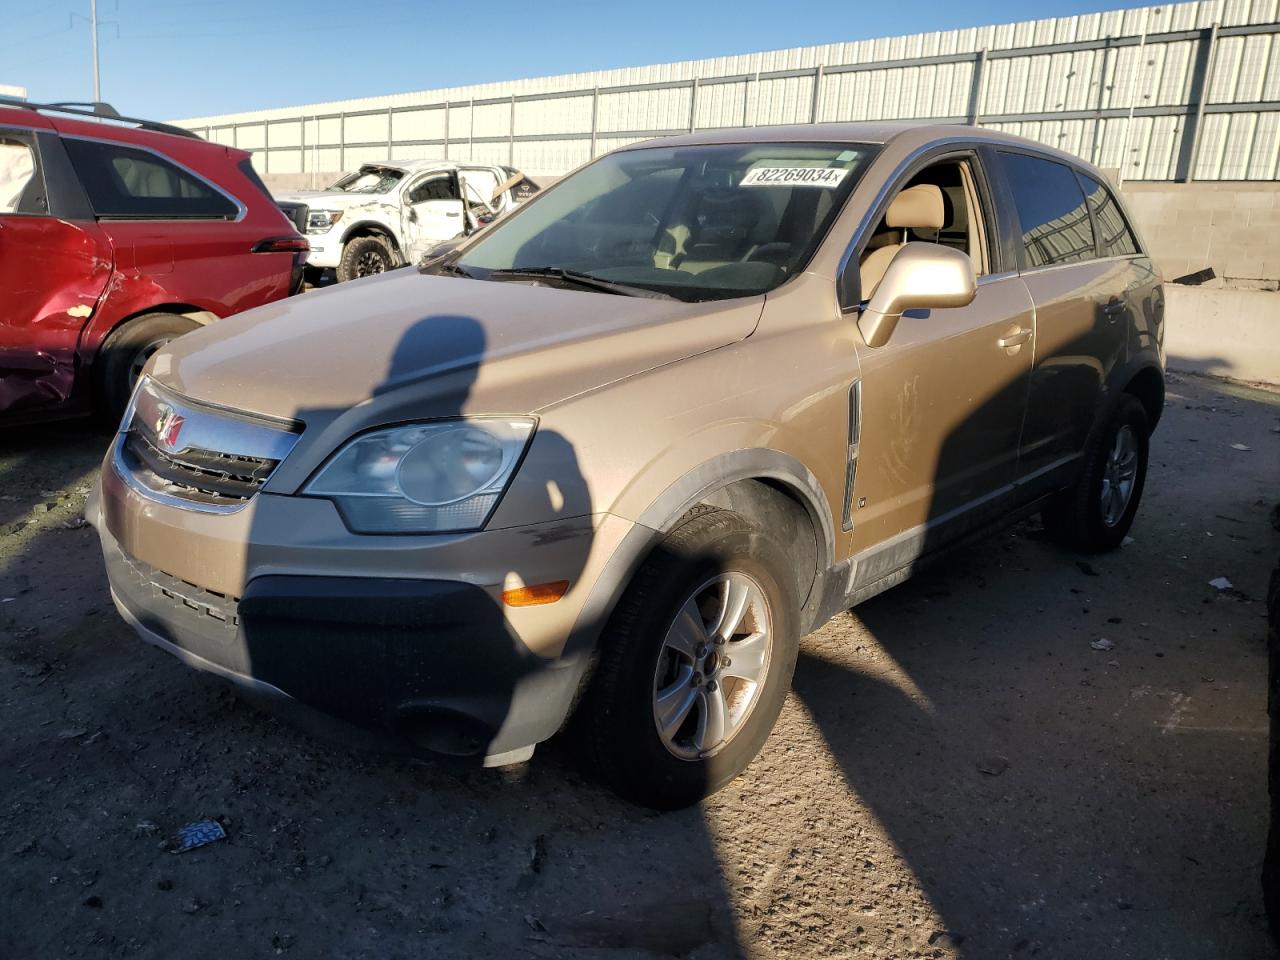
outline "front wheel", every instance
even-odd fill
[[[1090,437],[1081,471],[1074,485],[1057,495],[1043,510],[1043,519],[1048,532],[1063,545],[1089,552],[1103,552],[1120,546],[1135,517],[1144,487],[1149,448],[1149,426],[1144,408],[1135,397],[1124,395],[1107,421]]]
[[[395,267],[395,260],[387,243],[377,236],[362,236],[349,240],[345,245],[336,272],[337,280],[342,282],[383,273]]]
[[[674,809],[693,804],[724,786],[743,771],[763,746],[777,719],[792,678],[798,650],[798,609],[783,550],[747,517],[703,506],[690,513],[668,536],[637,573],[603,637],[601,659],[582,715],[597,769],[617,792],[633,802],[658,809]]]

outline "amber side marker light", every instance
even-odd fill
[[[527,586],[503,591],[502,598],[504,603],[510,606],[517,607],[540,605],[556,602],[566,593],[570,582],[566,580]]]

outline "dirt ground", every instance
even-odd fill
[[[0,435],[0,957],[379,958],[877,957],[1248,958],[1270,956],[1257,882],[1266,826],[1263,589],[1280,544],[1268,516],[1280,493],[1280,395],[1174,376],[1133,541],[1115,555],[1086,559],[1059,551],[1029,522],[837,619],[804,642],[794,690],[774,735],[748,773],[699,809],[659,816],[622,804],[590,780],[565,744],[545,744],[528,765],[488,772],[360,753],[251,708],[221,685],[136,640],[111,608],[93,532],[76,524],[106,438],[74,425]],[[164,839],[182,824],[207,816],[222,820],[228,839],[179,855],[167,852]],[[1225,575],[1235,588],[1218,592],[1208,582]]]

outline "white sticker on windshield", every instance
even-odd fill
[[[791,167],[757,167],[748,171],[741,181],[739,186],[811,186],[827,188],[835,188],[839,186],[849,171],[843,168]]]

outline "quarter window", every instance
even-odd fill
[[[1113,193],[1103,185],[1085,174],[1079,174],[1088,196],[1089,203],[1093,211],[1102,255],[1108,257],[1132,256],[1140,252],[1135,238]]]
[[[1003,164],[1020,222],[1027,267],[1039,267],[1086,261],[1096,257],[1093,227],[1083,191],[1072,170],[1064,164],[1023,154],[1002,153]]]
[[[233,219],[238,213],[237,205],[210,185],[156,154],[112,143],[67,138],[64,143],[97,217],[115,219]]]
[[[33,147],[29,143],[11,136],[0,135],[0,214],[48,214],[48,204],[44,183]]]

